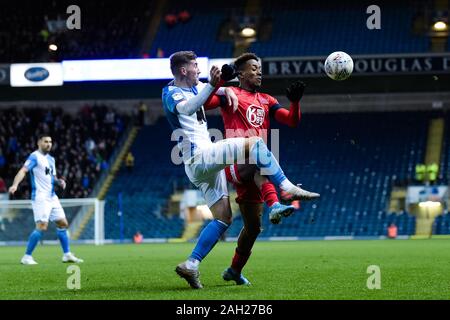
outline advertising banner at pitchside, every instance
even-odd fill
[[[174,79],[170,67],[170,58],[159,58],[157,59],[119,59],[97,60],[68,60],[62,62],[64,78],[64,82],[97,81],[132,80],[155,80]],[[201,72],[200,77],[204,79],[208,77],[209,73],[208,64],[208,58],[200,57],[196,59]]]
[[[10,83],[12,87],[24,87],[47,86],[63,86],[63,78],[62,67],[61,63],[22,63],[20,64],[11,64],[10,68]]]

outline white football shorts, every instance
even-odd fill
[[[185,171],[189,179],[195,186],[201,190],[205,198],[208,207],[212,206],[223,197],[228,197],[227,182],[225,173],[223,169],[241,159],[245,162],[245,138],[230,138],[213,143],[207,146],[200,146],[192,158],[185,162]]]
[[[52,221],[52,222],[61,220],[66,217],[63,209],[56,194],[51,197],[42,197],[36,196],[35,200],[32,201],[32,205],[34,217],[35,222],[45,222]]]

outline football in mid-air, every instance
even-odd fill
[[[346,53],[341,51],[337,51],[330,54],[327,58],[325,62],[324,69],[326,73],[330,78],[334,80],[341,81],[347,79],[351,74],[353,70],[353,61],[351,57]]]

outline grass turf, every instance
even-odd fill
[[[58,246],[39,246],[33,255],[40,265],[24,267],[18,263],[24,251],[24,247],[0,247],[0,299],[172,299],[218,299],[222,300],[257,299],[269,300],[310,299],[450,299],[450,240],[437,240],[310,241],[284,242],[257,242],[244,273],[253,285],[249,287],[237,286],[232,282],[225,282],[221,277],[221,273],[230,263],[235,243],[219,243],[201,265],[201,279],[206,289],[192,291],[185,281],[177,276],[174,271],[176,265],[188,256],[193,247],[193,243],[175,244],[108,245],[98,247],[92,246],[73,246],[72,251],[85,260],[81,266],[81,290],[68,290],[65,283],[70,275],[66,272],[68,265],[61,263],[61,252]],[[381,271],[381,290],[369,290],[366,285],[369,275],[366,268],[371,265],[378,265]]]

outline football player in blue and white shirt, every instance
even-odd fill
[[[162,90],[162,99],[163,107],[170,125],[174,131],[172,137],[179,136],[178,146],[181,151],[186,173],[190,181],[201,190],[214,218],[202,231],[196,245],[188,259],[177,266],[175,271],[188,282],[192,288],[199,289],[203,287],[200,281],[198,268],[200,263],[211,250],[231,223],[232,215],[228,195],[226,178],[223,168],[236,162],[249,160],[258,167],[262,174],[266,176],[277,186],[297,199],[310,199],[319,197],[319,194],[306,191],[293,184],[287,179],[273,154],[268,149],[263,139],[259,137],[242,138],[244,137],[226,139],[213,143],[209,134],[203,106],[215,89],[220,80],[228,81],[235,77],[232,73],[228,74],[223,67],[223,73],[218,67],[213,66],[210,71],[210,81],[206,84],[199,82],[200,71],[196,60],[197,56],[191,51],[181,51],[173,54],[170,58],[170,65],[174,79]]]
[[[47,229],[49,220],[55,222],[57,226],[57,236],[60,241],[63,251],[62,261],[79,263],[84,262],[69,251],[69,239],[67,233],[68,223],[64,211],[54,190],[55,184],[65,189],[66,185],[65,180],[56,178],[56,171],[55,160],[49,153],[52,147],[52,138],[48,135],[41,135],[38,140],[38,150],[31,153],[26,161],[15,177],[12,186],[8,189],[11,194],[15,193],[20,183],[29,172],[30,176],[32,191],[31,196],[34,219],[36,224],[36,228],[31,234],[29,238],[25,254],[21,260],[21,263],[27,265],[34,265],[38,263],[32,258],[32,253],[42,236]]]

